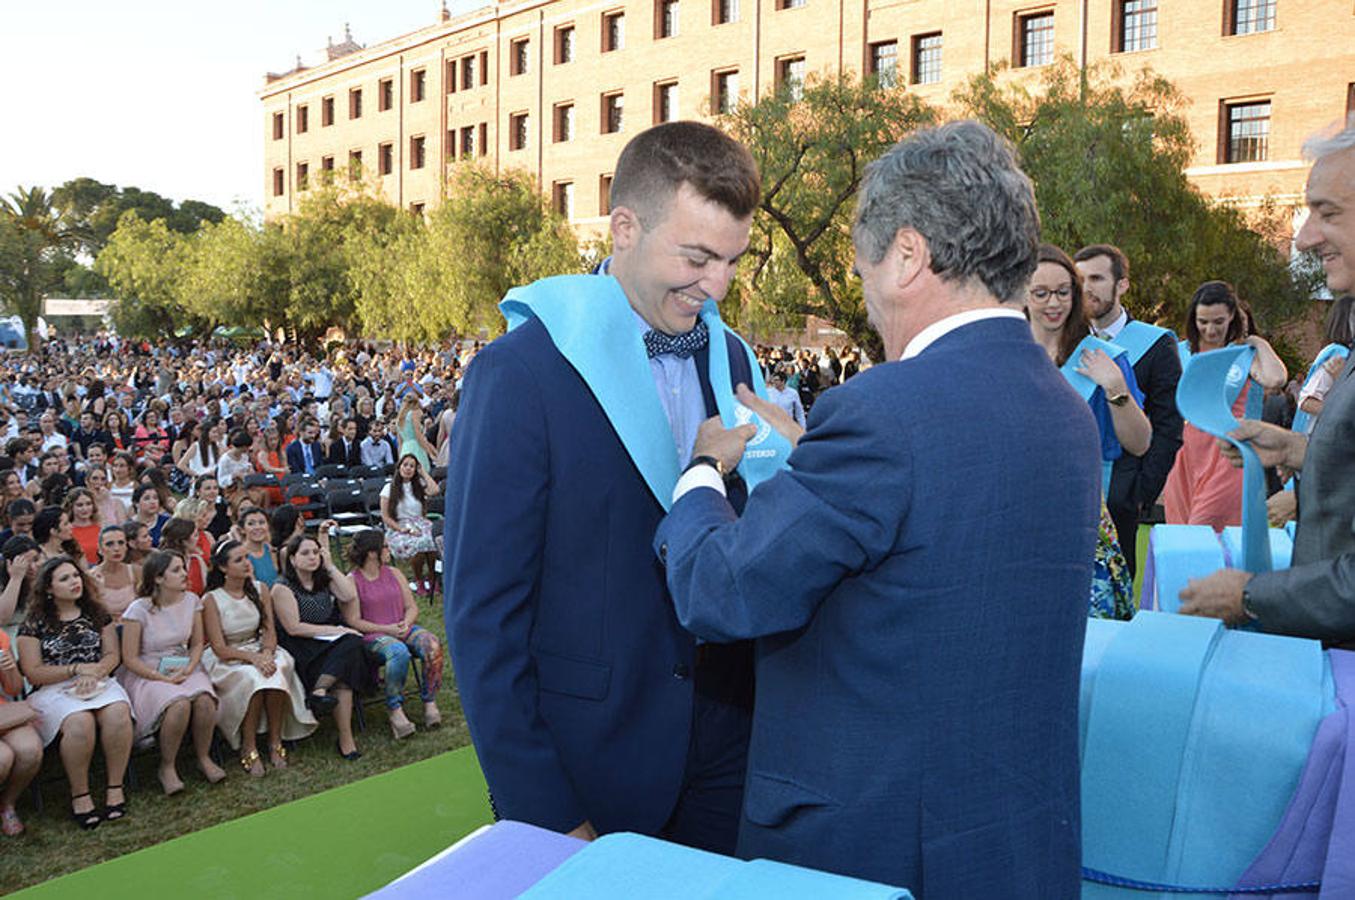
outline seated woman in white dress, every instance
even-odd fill
[[[243,542],[227,538],[213,551],[203,603],[204,625],[209,646],[202,660],[216,689],[220,704],[217,727],[233,749],[239,749],[241,766],[252,776],[262,777],[266,772],[257,748],[257,735],[267,729],[270,764],[276,769],[286,768],[287,753],[283,741],[304,738],[316,729],[318,722],[305,703],[305,694],[290,654],[278,646],[270,593],[257,583]]]
[[[132,747],[133,727],[128,695],[110,675],[120,662],[116,627],[98,600],[93,579],[69,558],[60,557],[47,561],[38,571],[28,614],[17,639],[21,671],[35,690],[25,699],[38,714],[37,728],[44,746],[61,736],[61,759],[70,786],[73,818],[82,828],[91,829],[104,820],[115,820],[127,814],[122,783]],[[101,741],[107,770],[106,807],[100,814],[90,795],[89,774],[96,738]]]

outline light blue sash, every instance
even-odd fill
[[[1062,374],[1084,400],[1090,404],[1092,398],[1100,388],[1093,380],[1075,370],[1081,365],[1079,361],[1083,352],[1100,349],[1113,359],[1130,354],[1123,346],[1088,335],[1077,346],[1061,368]],[[1108,492],[1114,461],[1102,459],[1102,492],[1104,498]]]
[[[636,326],[633,311],[618,281],[610,275],[561,275],[510,290],[499,306],[510,331],[534,317],[542,322],[558,350],[585,381],[657,501],[666,511],[671,507],[673,490],[681,473],[671,429],[658,395],[641,335]],[[709,300],[700,314],[710,330],[709,375],[721,416],[727,426],[753,420],[760,425],[755,450],[769,452],[750,465],[748,454],[738,469],[751,488],[783,465],[790,451],[788,442],[734,399],[730,384],[729,361],[721,334],[732,333],[722,324],[715,303]],[[767,391],[751,351],[743,344],[752,364],[755,391],[764,398]]]
[[[1128,353],[1131,366],[1136,365],[1146,352],[1165,335],[1173,335],[1170,330],[1136,320],[1130,320],[1115,338],[1115,344],[1125,349]]]
[[[1178,353],[1183,369],[1191,355],[1190,346],[1188,340],[1183,339],[1178,341]]]
[[[1349,348],[1340,344],[1332,343],[1323,348],[1314,360],[1309,369],[1304,381],[1304,388],[1309,383],[1321,366],[1334,357],[1348,358],[1350,352]],[[1294,432],[1305,433],[1312,419],[1312,415],[1300,409],[1296,411],[1291,427]]]
[[[1273,834],[1296,787],[1320,720],[1336,707],[1330,663],[1317,641],[1227,630],[1216,620],[1144,612],[1129,622],[1089,620],[1083,664],[1081,708],[1083,868],[1143,882],[1191,886],[1233,886]],[[1084,881],[1083,898],[1164,896]]]

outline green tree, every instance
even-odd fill
[[[762,174],[763,192],[751,235],[750,262],[721,310],[731,321],[752,324],[802,325],[805,315],[814,315],[832,322],[877,360],[880,354],[879,339],[868,323],[859,285],[852,274],[851,217],[865,167],[908,132],[935,119],[932,109],[901,87],[882,87],[876,79],[845,75],[810,79],[804,86],[786,87],[719,119],[722,127],[749,147]]]
[[[1223,279],[1235,284],[1264,330],[1274,329],[1301,311],[1310,294],[1310,283],[1292,272],[1286,259],[1289,212],[1270,203],[1249,218],[1234,206],[1205,197],[1183,174],[1194,152],[1188,126],[1179,113],[1184,99],[1168,81],[1146,70],[1128,80],[1117,67],[1098,65],[1081,72],[1069,57],[1048,68],[1034,91],[1028,81],[999,70],[974,77],[954,96],[961,112],[984,121],[1016,145],[1024,169],[1034,182],[1044,238],[1071,252],[1091,243],[1112,243],[1124,249],[1131,262],[1131,292],[1127,301],[1136,316],[1184,331],[1184,310],[1197,286],[1208,279]]]
[[[134,211],[128,211],[124,216],[95,261],[94,270],[108,282],[117,301],[112,307],[110,315],[119,333],[130,336],[160,337],[168,335],[192,321],[182,302],[181,287],[190,255],[189,238],[170,230],[163,219],[145,221]]]
[[[35,327],[47,295],[63,284],[64,274],[72,265],[76,241],[53,207],[50,196],[42,187],[20,188],[0,202],[0,302],[22,320],[28,347],[35,347]]]

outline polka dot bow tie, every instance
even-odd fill
[[[647,331],[642,338],[649,358],[670,354],[683,359],[689,358],[697,351],[707,346],[709,342],[709,331],[704,321],[698,320],[695,327],[688,332],[678,335],[670,335],[654,330]]]

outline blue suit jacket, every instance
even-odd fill
[[[285,459],[289,473],[305,473],[304,460],[301,440],[297,439],[288,444],[285,453]],[[326,464],[325,454],[319,441],[312,443],[312,466],[317,467]]]
[[[1033,341],[1025,321],[990,318],[947,333],[914,359],[876,366],[822,396],[786,471],[757,486],[738,520],[718,491],[699,487],[680,498],[656,538],[682,624],[709,640],[758,637],[756,698],[739,854],[766,857],[907,887],[922,898],[1061,898],[1079,895],[1078,675],[1099,511],[1099,446],[1090,411]]]
[[[589,819],[600,832],[625,830],[655,835],[675,808],[688,750],[694,687],[695,639],[679,626],[651,542],[663,513],[586,384],[555,347],[540,320],[531,320],[484,348],[467,371],[450,453],[446,493],[444,566],[448,641],[464,712],[499,816],[566,831]],[[730,649],[729,669],[742,683],[709,686],[751,696],[751,645]],[[727,347],[733,380],[747,383],[752,375],[743,348],[730,336]],[[696,356],[709,410],[714,411],[704,351]],[[736,660],[740,649],[745,660],[741,677]]]

